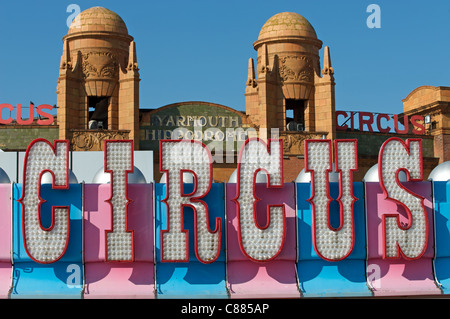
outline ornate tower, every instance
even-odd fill
[[[425,130],[424,134],[430,135],[434,137],[434,151],[435,157],[439,158],[439,163],[445,162],[450,160],[450,149],[448,146],[450,143],[450,87],[441,86],[437,87],[424,85],[417,88],[410,93],[406,98],[402,100],[404,113],[402,115],[405,122],[408,123],[408,116],[410,120],[415,115],[420,115],[424,116],[425,120],[422,124]],[[409,125],[410,132],[413,126]]]
[[[281,131],[287,131],[320,132],[320,136],[325,135],[331,139],[335,137],[335,114],[334,79],[328,47],[324,49],[324,66],[321,71],[319,51],[322,47],[322,42],[317,37],[315,30],[305,18],[296,13],[284,12],[275,15],[268,20],[261,29],[258,39],[253,45],[257,53],[257,66],[255,70],[253,59],[250,59],[246,92],[246,111],[252,122],[261,128],[277,128]]]
[[[102,150],[104,139],[133,139],[135,148],[139,147],[139,75],[136,57],[136,48],[133,37],[129,35],[124,21],[115,13],[105,8],[99,7],[93,7],[82,12],[73,20],[67,35],[63,37],[63,50],[57,87],[57,104],[58,110],[57,117],[60,139],[70,139],[72,150]]]

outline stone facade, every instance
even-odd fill
[[[30,143],[34,140],[38,138],[43,138],[52,141],[59,138],[58,126],[54,125],[44,125],[46,126],[38,125],[0,125],[0,148],[4,151],[24,151]]]
[[[285,12],[272,16],[262,27],[254,47],[257,52],[257,62],[255,67],[253,59],[249,60],[248,76],[245,94],[246,98],[246,112],[253,124],[260,128],[266,128],[268,133],[273,129],[278,129],[285,146],[284,150],[285,160],[284,169],[295,173],[284,175],[286,179],[292,180],[292,176],[303,168],[303,140],[310,138],[324,138],[334,139],[336,135],[335,116],[334,70],[331,65],[330,52],[328,47],[324,48],[323,66],[321,67],[319,52],[323,42],[319,40],[313,27],[305,18],[296,13]]]
[[[424,177],[439,163],[450,161],[450,87],[422,86],[412,91],[403,101],[404,111],[398,116],[402,121],[415,115],[421,115],[427,119],[423,125],[425,129],[422,135],[336,130],[335,89],[335,73],[331,63],[330,49],[322,43],[312,25],[298,13],[285,12],[274,15],[264,23],[256,40],[253,44],[257,57],[249,59],[245,90],[246,112],[239,112],[229,107],[207,102],[180,102],[153,109],[139,109],[139,70],[137,62],[136,45],[123,20],[115,13],[105,8],[95,7],[81,12],[74,20],[63,40],[62,52],[57,89],[57,123],[49,126],[31,125],[0,125],[0,149],[12,151],[23,151],[33,139],[41,137],[49,140],[66,139],[70,141],[71,149],[77,151],[102,150],[105,139],[130,139],[134,141],[134,149],[154,150],[155,181],[160,181],[158,146],[161,139],[178,127],[192,131],[190,120],[201,119],[216,131],[222,137],[225,129],[243,130],[252,129],[262,139],[270,138],[274,129],[283,141],[283,165],[285,182],[292,182],[304,167],[304,140],[309,139],[354,139],[358,141],[359,171],[354,174],[354,181],[361,181],[366,171],[376,163],[380,146],[389,137],[398,136],[404,139],[412,137],[423,139]],[[231,161],[213,162],[213,179],[218,182],[227,181],[236,168],[239,141],[235,140],[231,153],[225,154]],[[226,118],[234,125],[228,126],[223,122]]]
[[[335,133],[334,114],[334,75],[329,56],[329,48],[325,47],[324,67],[320,67],[319,51],[322,47],[322,42],[317,38],[315,30],[305,18],[296,13],[284,12],[271,17],[263,26],[254,47],[257,52],[257,62],[255,67],[252,59],[250,58],[246,91],[246,113],[254,124],[259,127],[269,129],[276,128],[282,131],[295,131],[322,132],[329,138],[334,138]],[[292,110],[292,118],[288,118],[288,110]]]
[[[434,137],[434,146],[435,156],[439,159],[439,163],[445,162],[450,160],[450,148],[448,147],[450,142],[450,87],[421,86],[412,91],[406,98],[402,100],[404,109],[403,117],[417,115],[421,115],[427,118],[426,123],[424,123],[426,133],[424,134]]]
[[[63,51],[57,88],[57,99],[58,113],[57,120],[60,138],[70,140],[72,145],[79,144],[79,132],[92,136],[88,140],[101,140],[114,136],[118,136],[133,140],[136,150],[139,145],[139,75],[136,54],[136,46],[123,21],[117,14],[105,8],[99,7],[94,7],[81,12],[73,21],[67,34],[63,39]],[[95,148],[85,150],[99,150],[99,143],[84,143]]]

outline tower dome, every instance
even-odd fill
[[[127,67],[129,57],[130,45],[133,39],[128,33],[125,23],[119,15],[108,9],[101,7],[94,7],[85,10],[78,14],[72,22],[67,34],[63,38],[65,45],[64,49],[66,55],[62,59],[76,60],[79,52],[81,54],[81,58],[79,62],[85,84],[84,87],[87,96],[112,96],[119,76],[119,70]]]
[[[259,34],[258,40],[266,40],[271,38],[288,37],[298,37],[313,38],[317,39],[316,33],[313,27],[308,20],[299,14],[291,12],[282,12],[284,13],[279,13],[271,17],[263,26]]]
[[[257,63],[256,76],[259,82],[264,79],[270,83],[267,89],[272,96],[263,97],[267,101],[258,101],[260,105],[269,104],[260,110],[257,106],[249,108],[248,113],[251,119],[264,127],[271,128],[276,127],[285,130],[292,121],[301,130],[314,130],[314,126],[311,122],[312,117],[312,106],[308,101],[314,100],[314,88],[316,77],[320,76],[320,70],[319,51],[322,46],[322,41],[317,38],[316,32],[307,19],[297,13],[289,12],[283,12],[270,17],[261,28],[258,38],[253,44],[254,48],[257,52]],[[248,97],[257,92],[253,71],[249,72],[246,93]],[[262,118],[259,114],[265,112],[278,115]],[[294,114],[291,121],[291,116],[286,116],[286,110],[292,110]],[[275,101],[279,101],[274,105],[271,101]],[[249,70],[253,69],[249,65]]]
[[[75,18],[69,28],[68,34],[71,34],[79,32],[96,32],[101,31],[118,33],[128,35],[128,31],[126,25],[120,16],[114,12],[108,9],[101,7],[93,7],[83,11],[78,15]]]

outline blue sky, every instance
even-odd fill
[[[257,1],[231,0],[138,1],[134,0],[86,1],[71,0],[7,1],[0,2],[0,103],[21,104],[27,105],[31,99],[36,105],[56,103],[56,85],[62,48],[62,38],[68,31],[66,23],[72,12],[67,12],[68,5],[75,4],[82,10],[95,6],[103,6],[118,13],[126,23],[130,34],[135,38],[141,78],[140,89],[140,108],[154,108],[181,101],[204,101],[222,104],[240,110],[245,110],[244,94],[248,59],[256,56],[253,46],[264,23],[277,12],[292,11],[303,15],[314,27],[319,38],[330,48],[336,83],[336,109],[390,113],[402,113],[402,99],[420,85],[450,86],[450,0],[417,1],[413,0],[314,0],[261,0]],[[381,29],[367,28],[367,6],[372,3],[379,4],[381,11]]]

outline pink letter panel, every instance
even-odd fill
[[[441,293],[440,289],[436,286],[433,275],[434,239],[433,225],[432,192],[431,182],[410,182],[404,183],[405,187],[412,192],[425,198],[424,203],[426,210],[429,225],[428,230],[428,244],[425,252],[420,259],[413,260],[409,260],[402,258],[387,258],[383,259],[384,243],[382,224],[383,214],[399,214],[402,218],[406,218],[406,214],[405,209],[391,200],[386,199],[378,183],[365,183],[366,193],[367,221],[368,243],[368,259],[367,263],[368,275],[368,281],[372,288],[375,296],[425,295]]]
[[[12,274],[11,250],[12,222],[11,209],[12,205],[11,198],[11,184],[0,184],[0,211],[2,212],[0,215],[0,298],[8,298],[8,294],[11,286]]]
[[[238,223],[236,213],[236,204],[233,200],[236,195],[236,184],[227,184],[227,262],[228,284],[231,298],[291,298],[300,297],[295,270],[296,252],[295,208],[294,183],[287,183],[281,188],[268,190],[265,183],[256,184],[256,196],[262,199],[256,204],[257,220],[261,227],[267,224],[267,205],[276,205],[284,204],[286,217],[286,236],[282,250],[276,258],[267,262],[256,262],[248,259],[241,250],[237,231]]]
[[[85,184],[84,236],[85,262],[85,287],[84,298],[154,298],[153,228],[153,207],[152,184],[128,184],[128,196],[131,201],[128,207],[128,228],[134,232],[134,244],[135,262],[107,262],[105,258],[106,246],[105,231],[111,230],[112,225],[110,205],[106,201],[110,196],[110,184]]]

